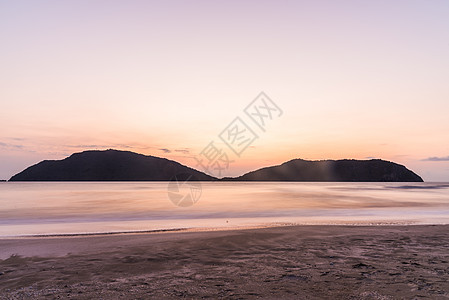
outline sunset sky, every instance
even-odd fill
[[[60,159],[82,150],[112,148],[169,158],[195,168],[195,158],[212,141],[225,152],[226,146],[218,136],[236,117],[240,117],[259,136],[239,157],[229,152],[232,162],[225,175],[239,175],[247,171],[297,158],[309,159],[380,158],[404,164],[428,181],[449,181],[449,0],[395,1],[75,1],[0,1],[0,179],[6,179],[30,165],[45,159]],[[271,119],[264,132],[245,115],[244,109],[263,90],[282,110],[282,116]]]

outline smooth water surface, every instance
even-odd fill
[[[140,231],[183,228],[206,228],[252,226],[265,226],[282,224],[449,224],[449,183],[325,183],[281,182],[201,182],[201,196],[195,205],[187,207],[180,207],[173,204],[167,195],[168,182],[2,182],[0,186],[0,236],[8,236]]]

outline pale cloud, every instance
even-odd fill
[[[0,142],[0,148],[9,149],[23,149],[24,146],[23,145],[13,144],[8,143]]]
[[[429,157],[425,159],[422,160],[424,161],[431,161],[438,162],[445,161],[449,161],[449,156],[444,156],[446,157]]]

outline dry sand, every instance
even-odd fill
[[[398,299],[449,299],[449,226],[297,226],[229,231],[185,232],[150,234],[128,234],[108,236],[2,239],[0,245],[0,299],[40,298],[107,299],[126,299],[141,298],[168,299],[172,298],[209,299],[223,298],[230,299]]]

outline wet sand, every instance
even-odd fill
[[[54,299],[58,298],[87,299],[149,299],[169,299],[173,298],[202,299],[224,298],[229,299],[377,299],[449,299],[449,225],[371,226],[296,226],[228,231],[186,232],[69,237],[0,239],[0,299]]]

